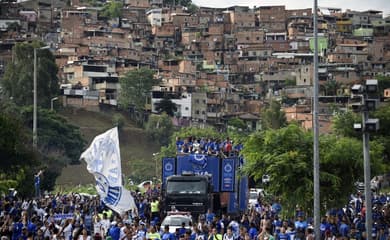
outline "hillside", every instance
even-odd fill
[[[153,158],[153,153],[158,152],[160,147],[153,143],[149,142],[143,130],[134,126],[131,121],[125,118],[125,125],[119,133],[119,137],[122,163],[122,172],[126,178],[130,177],[135,181],[151,179],[155,174],[155,162]],[[84,110],[68,109],[58,111],[60,112],[58,113],[68,120],[73,125],[79,126],[83,137],[87,143],[87,147],[95,136],[102,133],[113,126],[111,118],[115,112],[111,111],[103,113],[89,112]],[[64,169],[56,184],[59,186],[71,186],[81,184],[94,183],[94,180],[91,174],[87,172],[85,163],[83,162],[82,164],[69,166]]]

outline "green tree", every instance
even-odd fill
[[[197,13],[199,9],[199,8],[196,4],[190,3],[192,4],[187,5],[187,9],[188,13],[193,14]]]
[[[35,170],[35,166],[40,166],[39,155],[37,152],[32,151],[32,143],[30,135],[26,134],[28,129],[23,125],[23,121],[20,119],[19,115],[7,112],[6,106],[4,104],[0,104],[0,136],[2,136],[0,139],[0,193],[7,193],[9,187],[17,189],[20,194],[25,196],[33,193],[31,189],[33,189],[32,184],[26,188],[24,186],[29,182],[33,182],[32,177]]]
[[[359,132],[354,130],[353,125],[355,123],[361,123],[361,117],[357,114],[351,111],[348,111],[344,112],[337,112],[332,121],[332,129],[335,134],[341,136],[348,137],[361,138],[362,134]]]
[[[285,81],[284,85],[287,86],[296,86],[296,79],[292,78],[287,78]]]
[[[122,14],[123,2],[121,1],[110,1],[112,2],[107,2],[104,6],[100,14],[100,16],[105,17],[111,19],[117,18],[121,18]]]
[[[278,129],[282,127],[286,126],[287,122],[286,117],[284,111],[281,110],[281,106],[279,102],[275,101],[271,101],[270,106],[265,109],[261,116],[262,120],[262,128],[265,129],[270,129],[268,128],[274,129]]]
[[[296,205],[303,206],[306,212],[312,210],[313,194],[313,182],[312,143],[313,145],[312,133],[306,131],[294,124],[291,124],[286,127],[277,130],[271,129],[264,131],[251,134],[244,144],[244,148],[242,152],[246,160],[246,164],[243,171],[257,180],[266,174],[270,176],[271,181],[267,187],[269,191],[275,195],[280,197],[284,208],[284,215],[292,216]],[[321,206],[332,207],[339,207],[347,200],[355,182],[361,174],[363,170],[362,144],[357,139],[337,137],[332,135],[325,137],[321,137],[320,142],[320,166]],[[381,152],[384,148],[379,145],[371,149],[372,167],[374,172],[379,170],[383,167],[381,161]]]
[[[63,167],[68,164],[79,163],[79,157],[84,146],[84,142],[78,128],[71,125],[64,119],[51,110],[38,108],[38,150],[32,151],[32,106],[22,107],[18,106],[10,100],[4,100],[0,102],[1,115],[0,126],[0,136],[8,136],[0,139],[0,163],[2,166],[0,172],[0,182],[4,182],[7,186],[11,183],[15,185],[19,193],[25,196],[32,195],[34,189],[32,185],[25,183],[33,183],[33,175],[40,169],[45,169],[42,181],[42,187],[49,191],[54,189],[55,180],[59,175]]]
[[[164,112],[170,116],[173,117],[175,112],[177,111],[177,105],[170,100],[169,98],[165,97],[163,99],[155,104],[156,109],[158,113],[160,113]]]
[[[337,90],[340,88],[341,84],[335,80],[328,80],[324,85],[325,91],[325,95],[328,96],[336,96],[337,94]]]
[[[7,65],[4,75],[0,82],[6,96],[13,99],[16,104],[21,106],[32,105],[33,101],[33,83],[34,61],[34,48],[39,48],[42,44],[35,42],[33,43],[18,43],[14,46],[13,51],[14,61],[8,64]],[[55,58],[49,50],[45,49],[37,50],[37,95],[38,105],[44,107],[49,107],[51,98],[58,96],[59,92],[58,78],[57,77],[58,68],[55,62]]]
[[[385,148],[384,152],[384,156],[385,160],[388,164],[389,168],[390,166],[390,104],[385,104],[378,109],[373,113],[372,114],[372,118],[378,118],[380,122],[380,128],[378,132],[376,133],[372,133],[372,138],[379,142],[383,144]],[[390,169],[387,169],[387,173],[390,170]]]
[[[160,115],[151,115],[149,118],[148,122],[146,123],[145,130],[149,138],[150,139],[159,143],[160,145],[165,146],[169,144],[169,142],[170,138],[173,133],[174,129],[171,118],[164,112]]]
[[[79,164],[79,157],[86,142],[82,138],[79,128],[70,124],[62,117],[55,112],[47,109],[38,108],[38,120],[37,118],[38,126],[37,130],[38,136],[38,149],[48,162],[51,158],[56,159],[55,164],[63,167],[68,164]],[[24,121],[24,125],[32,128],[32,115],[33,110],[31,106],[20,109],[21,116]]]
[[[390,88],[390,77],[388,76],[378,75],[380,76],[376,76],[376,78],[378,81],[378,85],[379,91],[378,89],[380,96],[383,96],[384,93],[384,89]]]
[[[235,117],[230,119],[229,118],[227,125],[234,128],[240,130],[241,128],[241,131],[246,130],[247,127],[244,121],[237,117]]]
[[[182,6],[187,7],[191,5],[192,1],[193,0],[163,0],[163,4],[166,6]]]
[[[113,125],[118,127],[118,130],[121,130],[123,127],[125,123],[125,120],[122,114],[118,113],[115,113],[112,118],[112,121]]]
[[[124,76],[120,78],[120,84],[121,88],[118,101],[121,106],[126,109],[130,106],[133,106],[138,109],[144,109],[146,102],[146,98],[149,97],[150,92],[153,86],[160,82],[154,78],[154,71],[146,68],[140,68],[127,72]]]

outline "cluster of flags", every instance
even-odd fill
[[[131,209],[136,210],[136,206],[133,198],[131,195],[130,191],[123,187],[122,181],[121,162],[119,143],[118,131],[117,127],[110,129],[94,138],[91,144],[81,155],[80,159],[85,161],[87,164],[87,171],[94,175],[96,182],[96,188],[100,197],[104,204],[116,212],[121,214]]]

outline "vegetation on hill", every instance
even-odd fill
[[[152,154],[158,152],[159,148],[158,144],[150,140],[143,129],[135,127],[134,125],[125,114],[114,110],[108,110],[104,112],[91,112],[79,109],[63,109],[58,113],[62,116],[69,122],[79,127],[83,138],[89,145],[94,137],[115,126],[115,119],[122,118],[123,124],[119,131],[119,136],[122,165],[122,173],[126,182],[130,177],[135,182],[140,182],[144,180],[151,180],[155,175],[155,170],[156,162]],[[66,167],[57,181],[58,186],[72,186],[80,184],[94,183],[92,175],[87,172],[85,163],[81,162],[80,165]],[[157,173],[160,173],[159,168]]]
[[[69,164],[77,162],[77,158],[80,154],[84,144],[77,127],[70,124],[64,119],[52,111],[40,108],[37,109],[37,119],[38,125],[37,132],[38,140],[36,150],[32,145],[32,106],[17,106],[13,101],[1,99],[0,104],[0,134],[1,138],[0,145],[0,182],[3,182],[0,192],[7,191],[8,188],[15,188],[23,196],[28,196],[33,194],[33,177],[39,170],[43,170],[43,176],[41,185],[44,189],[51,190],[54,188],[55,180],[60,173],[63,167]]]

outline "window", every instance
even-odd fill
[[[201,112],[198,110],[196,110],[195,113],[198,114]]]
[[[186,108],[184,109],[188,111],[190,109],[188,107],[184,107]]]

